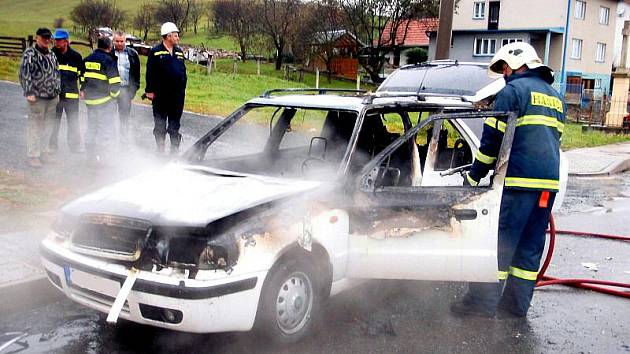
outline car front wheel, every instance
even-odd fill
[[[279,343],[294,343],[302,339],[312,330],[315,320],[315,315],[319,313],[321,297],[318,291],[319,287],[312,266],[303,260],[290,260],[273,268],[272,272],[263,287],[256,324],[259,331],[274,342]]]

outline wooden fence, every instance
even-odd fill
[[[16,37],[0,36],[0,56],[21,56],[25,49],[33,45],[34,41],[33,36],[23,37]],[[71,41],[71,45],[76,46],[84,46],[91,49],[93,48],[89,42],[83,41]]]
[[[13,37],[0,36],[0,56],[21,56],[24,51],[27,47],[28,42],[29,38]],[[30,37],[30,38],[32,42],[32,37]]]

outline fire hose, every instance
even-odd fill
[[[544,275],[551,261],[553,255],[555,244],[555,239],[557,234],[561,234],[584,237],[593,237],[630,242],[630,237],[626,236],[612,235],[583,232],[563,230],[556,230],[553,216],[550,216],[549,227],[549,243],[547,255],[539,272],[536,287],[555,285],[565,285],[578,288],[586,289],[603,293],[628,298],[630,298],[630,291],[625,291],[612,289],[609,287],[620,288],[626,288],[630,289],[630,284],[624,283],[591,279],[565,279]]]

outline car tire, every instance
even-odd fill
[[[255,326],[258,332],[275,344],[288,344],[300,341],[314,329],[317,316],[320,311],[322,299],[320,288],[312,265],[303,260],[292,259],[273,267],[263,286]]]

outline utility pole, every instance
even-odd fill
[[[449,54],[451,42],[454,7],[454,0],[440,0],[439,20],[438,31],[437,35],[435,60],[445,59],[449,59]]]

